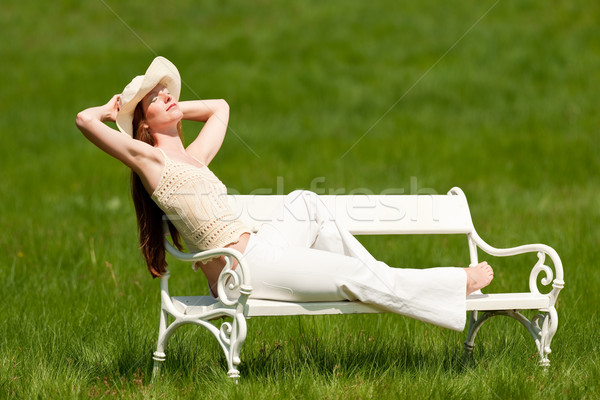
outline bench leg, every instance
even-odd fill
[[[539,358],[539,365],[547,368],[550,364],[548,357],[551,351],[550,345],[558,325],[558,317],[555,308],[551,307],[542,314],[537,314],[530,320],[517,310],[508,310],[486,311],[478,318],[477,311],[471,311],[470,316],[469,327],[466,341],[464,343],[464,352],[465,360],[469,359],[473,351],[475,338],[483,323],[492,317],[498,315],[502,315],[510,317],[520,322],[527,329],[534,341],[538,350]]]
[[[469,319],[469,326],[467,336],[467,338],[464,343],[464,353],[463,357],[465,362],[469,361],[471,357],[474,348],[474,344],[475,338],[479,330],[485,321],[495,315],[491,312],[486,312],[478,319],[478,311],[471,311]]]
[[[168,311],[162,310],[161,314],[157,347],[156,351],[153,354],[154,363],[153,372],[153,380],[160,376],[161,367],[166,357],[164,349],[171,335],[182,325],[191,323],[202,326],[210,331],[215,337],[221,346],[227,361],[229,377],[237,379],[240,375],[237,368],[241,361],[239,354],[246,337],[247,329],[245,316],[241,313],[229,312],[232,310],[223,310],[233,318],[232,322],[223,322],[219,328],[209,322],[202,317],[183,318],[177,319],[167,326]]]
[[[240,356],[240,352],[246,337],[247,331],[247,326],[245,316],[241,313],[236,313],[233,317],[233,322],[223,322],[217,332],[212,332],[214,333],[224,352],[228,366],[228,376],[235,379],[239,378],[240,374],[237,368],[241,361]]]
[[[168,314],[166,310],[162,309],[160,314],[159,331],[158,339],[157,344],[157,350],[153,354],[154,363],[153,370],[152,378],[153,380],[159,377],[161,368],[166,356],[164,349],[172,330],[167,333],[167,328]]]
[[[154,362],[152,376],[152,380],[158,379],[160,376],[162,365],[166,357],[165,353],[154,352],[153,355]]]
[[[181,325],[193,323],[202,326],[207,329],[214,335],[224,351],[228,366],[228,375],[233,378],[239,378],[239,372],[237,368],[241,361],[239,356],[241,348],[245,340],[247,331],[246,320],[243,313],[244,305],[239,303],[236,308],[227,307],[214,309],[202,315],[186,315],[176,310],[169,295],[168,288],[169,273],[165,273],[161,278],[161,308],[159,326],[159,332],[156,350],[153,354],[154,363],[153,372],[153,379],[159,377],[162,364],[166,357],[164,350],[170,337]],[[208,322],[220,316],[228,316],[234,319],[232,323],[224,321],[219,328]],[[176,320],[168,324],[169,314]],[[242,294],[249,295],[250,291]]]
[[[548,356],[551,352],[550,345],[558,326],[558,316],[555,308],[551,307],[544,315],[538,314],[537,317],[542,320],[542,324],[540,330],[539,336],[540,334],[539,343],[536,339],[536,344],[538,347],[538,351],[540,355],[539,365],[545,367],[549,366],[550,362]],[[534,318],[532,321],[539,327],[539,322]]]

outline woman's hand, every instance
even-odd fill
[[[119,110],[119,104],[120,94],[115,94],[102,108],[103,112],[101,116],[101,121],[104,122],[110,121],[111,123],[116,121],[117,114]]]
[[[84,110],[78,114],[77,119],[77,125],[81,128],[82,124],[88,123],[92,120],[97,120],[101,122],[115,122],[119,108],[119,104],[120,94],[116,94],[105,104],[100,106],[92,107]]]

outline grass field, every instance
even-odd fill
[[[0,398],[297,398],[344,399],[389,398],[600,398],[599,292],[600,198],[599,84],[600,80],[599,3],[517,0],[450,2],[335,1],[319,2],[170,1],[161,6],[142,1],[86,0],[3,2],[0,13],[0,63],[3,79],[0,89],[0,199],[0,269],[3,303],[0,330]],[[159,313],[158,281],[150,279],[137,248],[135,219],[128,189],[128,170],[87,142],[73,124],[78,110],[105,102],[144,69],[157,53],[177,64],[184,81],[182,99],[226,98],[231,107],[230,129],[223,148],[210,167],[234,192],[248,193],[258,190],[286,193],[299,187],[325,193],[367,189],[377,193],[394,187],[409,193],[427,189],[442,193],[457,185],[466,192],[478,233],[498,248],[540,241],[554,247],[563,258],[566,285],[558,300],[559,324],[548,371],[538,369],[535,347],[525,330],[513,320],[498,318],[487,323],[479,334],[472,364],[463,365],[460,356],[465,335],[394,315],[373,315],[252,319],[242,355],[241,380],[236,386],[227,379],[225,361],[215,340],[196,328],[184,327],[170,340],[162,379],[150,380]],[[464,237],[385,238],[360,238],[376,256],[394,266],[466,265],[469,259]],[[513,260],[487,259],[496,269],[496,278],[488,291],[525,290],[533,257]],[[171,269],[183,270],[173,281],[174,293],[189,294],[206,291],[205,279],[173,260]],[[190,141],[200,126],[183,125]]]

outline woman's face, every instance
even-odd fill
[[[147,125],[151,133],[169,129],[176,126],[178,122],[182,119],[183,115],[176,102],[165,86],[159,84],[142,99],[142,107],[144,111]]]

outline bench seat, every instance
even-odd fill
[[[342,301],[324,302],[305,302],[301,303],[256,299],[251,298],[247,301],[244,314],[248,317],[308,315],[354,314],[373,313],[380,313],[384,312],[373,306],[359,302]],[[466,301],[466,311],[518,310],[539,309],[547,309],[550,305],[550,299],[547,295],[525,292],[517,293],[471,294]],[[210,296],[180,296],[172,298],[173,303],[180,313],[187,315],[194,315],[205,314],[222,307],[220,301]]]

